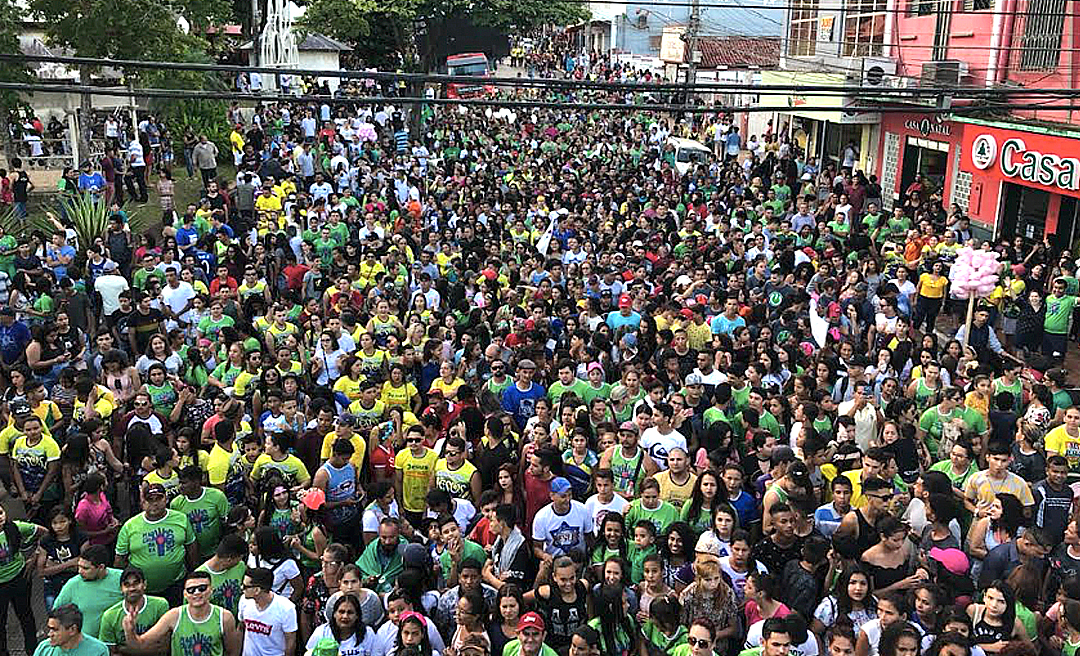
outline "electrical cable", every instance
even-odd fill
[[[0,53],[0,61],[23,61],[67,64],[81,66],[101,66],[156,70],[181,70],[199,72],[260,73],[348,79],[365,79],[391,81],[478,84],[477,76],[465,76],[377,71],[281,68],[136,60]],[[583,80],[544,78],[507,78],[487,77],[482,79],[484,85],[505,86],[580,88],[597,90],[648,91],[748,91],[756,94],[778,91],[812,92],[823,91],[832,94],[846,94],[896,92],[902,91],[875,86],[851,85],[815,85],[785,84],[772,85],[729,83],[663,83],[607,82]],[[912,96],[933,96],[945,94],[950,96],[997,97],[1005,95],[1080,95],[1080,89],[1033,89],[1009,87],[998,88],[976,87],[924,87],[903,88],[902,93]]]
[[[985,112],[989,109],[1071,111],[1080,109],[1080,104],[1049,105],[1045,104],[1018,104],[996,103],[993,108],[982,105],[966,105],[947,108],[910,105],[856,106],[740,106],[649,104],[515,100],[499,98],[474,98],[466,99],[378,96],[333,97],[313,95],[259,95],[234,92],[136,88],[94,88],[90,90],[81,85],[58,85],[27,83],[0,82],[0,90],[55,92],[136,98],[243,100],[254,102],[316,102],[337,105],[372,105],[417,104],[529,108],[546,108],[594,111],[713,113],[808,112],[948,114],[965,114],[975,112]]]

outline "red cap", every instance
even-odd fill
[[[618,304],[619,308],[628,308],[632,306],[632,301],[631,297],[627,294],[622,294],[619,299]]]
[[[518,619],[517,629],[519,632],[527,628],[532,628],[541,631],[545,631],[545,625],[543,619],[535,612],[527,612]]]

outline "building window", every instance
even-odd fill
[[[909,0],[907,7],[908,7],[908,16],[924,16],[931,15],[934,11],[938,0]]]
[[[973,11],[988,10],[992,8],[993,4],[993,0],[964,0],[964,11]]]
[[[661,35],[649,35],[649,49],[653,51],[659,51],[661,47]]]
[[[843,57],[882,56],[884,49],[884,36],[886,21],[887,0],[852,0],[848,5],[848,9],[844,20]]]
[[[793,0],[791,6],[791,16],[788,49],[787,55],[794,57],[806,57],[815,55],[818,33],[818,0]]]
[[[1027,11],[1023,16],[1024,24],[1020,44],[1021,62],[1020,69],[1025,70],[1054,70],[1058,68],[1061,50],[1067,0],[1029,0]]]

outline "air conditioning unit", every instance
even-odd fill
[[[922,64],[921,81],[923,85],[932,86],[957,86],[969,75],[969,66],[967,62],[956,60],[927,61]]]
[[[894,59],[878,57],[862,57],[860,69],[862,71],[861,82],[862,86],[876,86],[887,87],[892,86],[891,80],[896,77],[897,67],[897,63]]]

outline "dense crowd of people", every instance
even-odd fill
[[[200,201],[174,207],[169,166],[156,181],[164,217],[160,233],[134,234],[119,203],[100,239],[76,245],[71,234],[0,235],[2,393],[0,447],[7,496],[0,515],[0,627],[13,606],[27,654],[227,656],[537,656],[955,656],[1073,654],[1080,645],[1080,528],[1073,479],[1080,470],[1080,411],[1065,369],[1078,287],[1073,255],[1019,239],[980,243],[962,212],[919,184],[885,212],[882,190],[843,157],[818,164],[779,136],[747,148],[726,116],[535,109],[493,113],[465,106],[426,109],[419,133],[393,108],[332,102],[230,109],[233,176],[213,143],[190,134],[189,174],[204,184]],[[1000,252],[1002,281],[955,340],[938,331],[964,310],[950,301],[948,267],[962,245]],[[713,140],[718,156],[677,173],[672,135]],[[75,184],[114,203],[118,152],[110,147],[111,178],[89,161]],[[619,79],[607,58],[580,56],[568,64],[583,76]],[[122,161],[149,186],[148,161],[136,136]],[[34,610],[44,594],[46,632]]]

